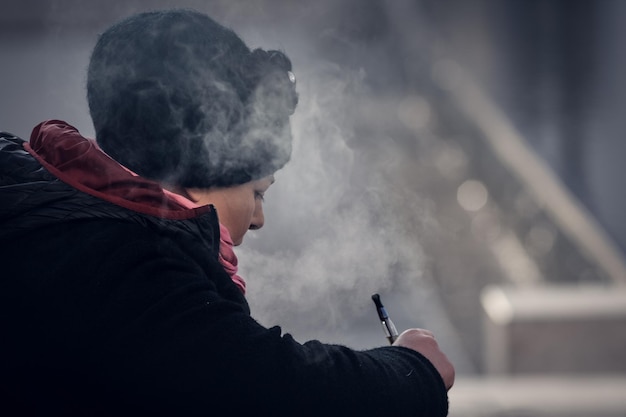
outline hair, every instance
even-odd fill
[[[289,117],[295,109],[298,100],[290,59],[280,51],[250,50],[235,32],[219,24],[209,17],[196,11],[176,9],[143,13],[132,16],[112,26],[99,37],[90,59],[87,81],[87,94],[90,112],[100,147],[117,161],[144,177],[175,186],[204,188],[229,186],[264,177],[283,167],[290,160],[291,140]]]

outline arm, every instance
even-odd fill
[[[447,412],[446,388],[436,368],[422,354],[401,345],[358,352],[342,346],[328,345],[315,341],[300,344],[289,335],[282,335],[279,328],[265,329],[250,317],[245,306],[235,300],[224,297],[220,287],[233,284],[220,265],[208,257],[204,266],[193,260],[174,242],[165,238],[157,239],[139,229],[128,234],[134,238],[110,251],[89,282],[95,286],[85,291],[93,297],[88,316],[98,318],[86,331],[90,340],[81,343],[89,354],[84,360],[84,373],[101,390],[109,390],[109,395],[124,398],[127,407],[174,415],[210,415],[216,410],[226,410],[233,415],[283,415],[434,416],[444,416]]]

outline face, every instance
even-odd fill
[[[260,229],[264,223],[263,205],[264,195],[267,190],[274,182],[274,176],[269,176],[264,178],[239,185],[225,188],[201,189],[187,189],[187,194],[200,204],[211,204],[216,208],[220,222],[228,229],[235,246],[240,245],[247,231]]]

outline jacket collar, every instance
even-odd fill
[[[156,182],[140,177],[111,158],[97,146],[95,141],[82,136],[76,128],[63,121],[57,120],[50,120],[41,123],[34,128],[29,143],[24,143],[24,148],[38,160],[40,164],[56,177],[62,181],[81,191],[123,207],[145,214],[172,219],[186,219],[196,217],[210,210],[208,206],[195,207],[185,202],[183,197],[176,196],[164,189]]]

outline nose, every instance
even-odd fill
[[[262,204],[257,204],[253,213],[253,215],[250,223],[249,230],[257,230],[263,227],[264,223],[264,215],[263,211]]]

